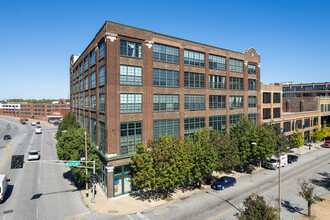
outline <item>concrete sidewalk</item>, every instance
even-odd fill
[[[89,196],[87,199],[85,190],[81,190],[81,195],[87,207],[94,211],[102,214],[113,215],[122,215],[135,214],[139,212],[143,212],[151,209],[162,204],[166,204],[171,201],[191,196],[192,195],[210,187],[209,185],[204,185],[199,189],[194,189],[196,190],[182,192],[181,190],[176,190],[170,197],[165,200],[158,199],[157,201],[153,200],[142,200],[135,197],[131,195],[124,195],[119,197],[108,199],[104,193],[97,184],[96,189],[97,193],[95,197],[95,204],[91,205],[91,190],[89,190]],[[318,149],[323,142],[319,143],[313,143],[309,151],[309,145],[305,145],[298,149],[292,149],[290,154],[295,154],[300,155],[305,154]],[[249,174],[245,173],[240,173],[234,172],[230,175],[226,174],[226,175],[235,177],[236,179]],[[258,172],[264,168],[259,167],[253,172]],[[214,176],[221,176],[225,174],[220,174],[214,173]]]

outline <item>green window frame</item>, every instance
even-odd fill
[[[105,66],[103,66],[99,68],[99,86],[104,86],[105,84]]]
[[[241,60],[230,58],[229,61],[229,71],[234,72],[244,73],[243,72],[243,61]]]
[[[229,98],[229,102],[230,108],[234,109],[239,108],[243,108],[244,106],[244,97],[242,96],[230,96]]]
[[[92,111],[96,111],[96,95],[91,95],[91,106],[90,110]]]
[[[161,44],[155,43],[153,45],[153,60],[156,61],[174,63],[179,63],[179,48],[165,45]]]
[[[230,115],[230,120],[229,118],[230,125],[230,129],[232,129],[237,123],[243,115],[244,114],[233,114],[235,115]]]
[[[106,143],[105,130],[105,123],[101,121],[99,122],[100,130],[100,140],[99,151],[103,154],[105,154]]]
[[[252,121],[253,125],[256,125],[257,119],[257,114],[255,113],[249,113],[248,116],[248,120]]]
[[[205,76],[204,74],[189,72],[184,72],[184,87],[187,88],[205,88]]]
[[[226,57],[215,55],[209,54],[209,68],[211,69],[226,70]]]
[[[209,128],[211,131],[216,130],[220,132],[226,132],[226,115],[221,115],[219,116],[210,116],[209,119]]]
[[[256,74],[256,65],[249,64],[248,67],[248,74]]]
[[[257,80],[255,79],[248,79],[248,90],[256,90],[256,86]]]
[[[243,78],[231,77],[229,79],[229,86],[230,90],[244,90],[244,83]]]
[[[91,119],[91,139],[94,144],[97,145],[96,140],[96,128],[97,130],[96,125],[96,119],[92,118]]]
[[[142,85],[142,67],[136,66],[120,65],[120,84],[123,85]]]
[[[257,97],[255,96],[248,96],[248,107],[257,107]]]
[[[157,140],[158,140],[160,136],[164,136],[165,135],[170,136],[168,135],[176,136],[174,135],[180,136],[180,119],[168,119],[164,120],[154,120],[153,123],[153,131],[154,139]]]
[[[210,89],[226,89],[226,78],[225,76],[215,75],[209,75],[209,85]]]
[[[174,87],[179,87],[179,71],[172,70],[160,69],[154,68],[153,71],[153,85],[155,86]]]
[[[179,95],[158,94],[154,94],[153,97],[153,110],[156,111],[178,111],[179,109]]]
[[[205,110],[205,96],[203,95],[184,95],[184,109],[187,110]]]
[[[121,155],[129,154],[132,153],[136,152],[136,146],[142,144],[142,123],[141,121],[139,122],[138,122],[121,123],[120,134],[120,151]]]
[[[184,64],[187,65],[199,66],[204,67],[205,65],[205,54],[201,52],[185,49],[184,50]]]
[[[120,95],[120,113],[141,112],[142,112],[142,94],[127,93],[123,93],[121,94]]]
[[[210,95],[209,98],[209,108],[212,109],[225,109],[226,107],[226,96],[224,95]]]
[[[100,102],[99,103],[100,106],[99,111],[103,113],[105,112],[105,94],[100,94],[99,97]]]
[[[142,58],[142,44],[140,43],[133,42],[122,40],[120,40],[120,55],[123,56],[133,57],[138,58]]]
[[[195,136],[195,132],[198,131],[202,130],[205,126],[205,118],[203,117],[198,117],[194,118],[185,118],[184,121],[184,135],[185,137],[189,137],[194,138]]]

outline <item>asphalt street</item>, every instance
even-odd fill
[[[52,160],[57,160],[56,148],[55,147],[56,141],[54,137],[57,128],[41,125],[43,134],[35,134],[35,129],[29,122],[25,125],[19,124],[18,118],[0,117],[0,132],[1,136],[0,145],[0,173],[6,174],[10,179],[8,192],[6,200],[0,206],[0,220],[17,219],[64,219],[65,217],[78,215],[82,213],[88,213],[90,210],[85,207],[75,186],[71,184],[70,177],[67,172],[69,169],[63,165],[51,164]],[[10,169],[11,156],[20,154],[24,155],[25,162],[22,169]],[[41,159],[36,161],[27,161],[27,152],[33,149],[39,150],[41,155]],[[12,140],[3,140],[4,134],[11,134]],[[7,123],[11,123],[11,127],[7,128]]]

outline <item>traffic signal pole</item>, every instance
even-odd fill
[[[95,180],[96,182],[95,177],[95,159],[93,162],[93,195],[91,200],[91,204],[94,204],[95,202]]]

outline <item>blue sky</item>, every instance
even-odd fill
[[[261,56],[261,81],[266,84],[273,82],[293,81],[300,82],[319,82],[330,81],[329,63],[330,65],[330,1],[310,0],[263,1],[249,0],[236,1],[232,0],[204,1],[182,1],[176,0],[154,1],[122,1],[48,0],[39,1],[27,0],[0,0],[0,83],[0,100],[11,98],[37,99],[48,98],[69,98],[69,59],[71,54],[77,55],[82,52],[90,42],[106,20],[112,21],[218,47],[241,52],[253,46]]]

